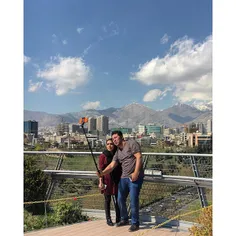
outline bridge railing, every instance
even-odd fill
[[[212,178],[212,154],[204,154],[182,153],[142,153],[144,162],[146,160],[146,168],[156,170],[162,170],[162,174],[169,174],[185,176],[194,176],[193,167],[191,160],[192,157],[194,157],[199,173],[199,177]],[[38,151],[24,151],[24,155],[38,155],[38,162],[42,169],[54,169],[59,158],[63,157],[63,164],[61,169],[68,170],[82,170],[95,171],[96,169],[93,163],[92,157],[90,152],[66,152]],[[93,152],[98,164],[98,157],[102,152]]]
[[[145,167],[145,176],[144,181],[140,195],[140,214],[158,217],[168,218],[194,210],[201,208],[204,200],[206,205],[212,204],[212,154],[172,153],[143,153],[143,160]],[[37,167],[45,172],[50,178],[51,190],[47,198],[41,200],[74,199],[79,201],[84,210],[104,210],[104,198],[98,188],[98,180],[95,173],[96,169],[93,162],[90,152],[50,152],[44,151],[40,152],[32,151],[24,151],[24,157],[33,158],[37,161]],[[194,222],[197,215],[189,215],[184,220]],[[100,152],[94,152],[97,163]],[[200,189],[205,191],[198,191]]]

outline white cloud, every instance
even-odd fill
[[[163,91],[162,91],[159,89],[154,89],[149,91],[144,95],[143,100],[145,102],[150,102],[155,101],[159,96],[160,100],[167,95],[167,92],[172,90],[172,89],[168,87],[169,88],[167,88]]]
[[[88,51],[91,49],[92,45],[91,44],[86,48],[85,48],[83,52],[83,56],[88,54]]]
[[[154,90],[151,90],[144,95],[143,101],[146,102],[150,102],[156,100],[158,96],[159,97],[162,93],[161,90],[157,89],[152,89]]]
[[[119,35],[119,30],[118,29],[114,29],[114,31],[113,29],[110,35],[111,36]]]
[[[52,43],[57,43],[58,42],[58,38],[56,34],[53,34],[52,37]]]
[[[212,100],[212,36],[208,36],[204,42],[194,44],[193,40],[186,37],[181,38],[172,44],[168,53],[162,58],[157,57],[139,66],[138,72],[132,73],[131,78],[132,80],[136,80],[146,85],[161,84],[166,84],[176,88],[174,95],[179,101],[183,102],[192,101],[196,99],[201,100]]]
[[[63,45],[64,45],[68,44],[67,40],[62,40]]]
[[[107,30],[106,26],[102,26],[103,31],[104,31],[106,34]]]
[[[109,72],[104,72],[105,75],[109,75]]]
[[[106,26],[104,25],[101,27],[103,32],[103,35],[100,35],[98,36],[96,41],[91,43],[87,48],[85,48],[81,56],[83,59],[84,57],[84,56],[88,54],[88,52],[91,48],[96,46],[103,41],[111,37],[116,36],[120,34],[119,30],[119,26],[115,23],[112,21]],[[80,29],[84,29],[82,28],[79,28],[76,30]]]
[[[173,95],[181,102],[188,102],[197,100],[198,101],[208,101],[212,100],[212,73],[209,72],[209,73],[202,76],[196,78],[196,82],[194,81],[188,81],[188,83],[182,82],[178,84],[176,84],[176,89]]]
[[[161,95],[160,99],[161,100],[166,96],[168,91],[172,91],[172,88],[168,88],[170,87],[166,88],[162,93],[162,97]]]
[[[164,36],[160,39],[160,43],[163,44],[167,43],[169,40],[170,38],[171,37],[166,34],[164,34]]]
[[[35,92],[40,89],[41,85],[42,87],[43,82],[41,82],[33,83],[32,80],[29,80],[29,86],[28,91],[31,92]]]
[[[44,89],[48,91],[49,92],[51,92],[53,89],[52,84],[48,83],[46,83],[44,87]]]
[[[84,29],[85,28],[79,28],[78,26],[77,31],[80,35]]]
[[[37,74],[38,77],[46,80],[48,85],[46,86],[54,88],[57,95],[63,95],[69,92],[70,91],[82,86],[87,83],[90,77],[90,70],[89,66],[87,66],[81,58],[71,57],[63,57],[58,56],[54,57],[51,57],[51,61],[45,65],[45,69],[43,70],[39,70]]]
[[[26,64],[30,62],[31,60],[31,58],[27,56],[24,55],[24,63]]]
[[[65,39],[63,39],[55,34],[52,34],[52,43],[55,44],[61,44],[62,43],[64,45],[68,44],[68,41]]]
[[[103,39],[108,38],[114,36],[119,35],[120,31],[119,30],[119,26],[115,23],[112,21],[107,25],[103,25],[102,28],[102,29],[105,34],[106,35],[101,38]],[[101,41],[100,39],[99,41]]]
[[[100,107],[100,102],[98,101],[94,102],[87,102],[87,103],[82,105],[82,108],[85,110],[92,109],[96,109]]]

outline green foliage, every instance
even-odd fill
[[[37,143],[35,146],[35,151],[39,151],[43,150],[43,147],[39,144]]]
[[[82,211],[80,206],[79,206],[78,202],[71,202],[69,203],[65,202],[61,202],[56,204],[55,204],[53,208],[53,218],[55,223],[58,224],[70,224],[81,221],[87,220],[87,217],[83,215],[82,216]]]
[[[42,216],[34,215],[26,210],[24,210],[24,232],[34,230],[40,229],[44,227],[45,223],[44,217]]]
[[[80,206],[78,202],[69,202],[71,203],[65,202],[58,202],[53,205],[52,212],[48,213],[46,218],[44,215],[33,215],[29,212],[25,210],[24,213],[24,232],[43,228],[53,226],[70,224],[88,220],[88,216],[82,215],[82,211]]]
[[[24,159],[24,202],[36,201],[44,199],[46,192],[48,184],[48,180],[46,174],[45,176],[44,172],[37,168],[36,163],[36,159],[30,156],[26,156]],[[42,214],[44,211],[44,205],[45,204],[41,203],[40,204],[36,204],[28,205],[25,206],[26,209],[34,214]]]

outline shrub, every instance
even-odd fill
[[[51,211],[47,213],[47,218],[43,215],[34,215],[26,210],[24,210],[24,232],[53,226],[70,224],[88,220],[88,216],[82,215],[82,211],[80,206],[78,202],[69,202],[71,203],[65,202],[59,202],[54,204]]]
[[[58,202],[60,203],[56,203],[53,207],[53,215],[54,223],[58,224],[62,224],[62,225],[66,224],[70,224],[78,222],[87,220],[88,219],[87,216],[82,215],[82,211],[80,206],[78,202]]]
[[[197,220],[198,224],[191,227],[189,231],[190,231],[191,235],[198,236],[212,236],[212,206],[206,208],[205,207],[199,216]]]
[[[43,228],[45,224],[43,216],[32,215],[32,213],[31,213],[26,210],[24,210],[24,232],[34,230]]]

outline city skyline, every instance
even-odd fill
[[[183,1],[179,2],[167,1],[129,1],[129,3],[122,1],[112,3],[108,1],[57,1],[56,5],[51,1],[42,0],[37,2],[25,1],[24,12],[24,109],[31,110],[38,110],[56,114],[91,109],[105,109],[111,107],[121,107],[130,103],[136,102],[157,110],[165,109],[179,102],[199,104],[212,101],[212,1]]]

